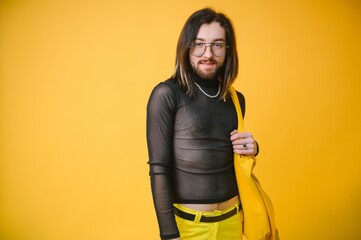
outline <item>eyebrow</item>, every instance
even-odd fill
[[[216,38],[218,39],[214,39],[212,42],[222,41],[225,42],[225,39],[221,38]],[[195,40],[203,41],[204,43],[205,39],[201,38],[195,38]]]

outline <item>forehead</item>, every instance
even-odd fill
[[[210,24],[206,23],[202,24],[201,27],[200,27],[196,37],[197,40],[202,40],[208,42],[217,41],[221,40],[225,41],[225,32],[224,30],[219,23],[214,21],[215,22],[208,23]]]

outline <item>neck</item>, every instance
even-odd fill
[[[217,88],[218,90],[219,82],[217,79],[207,79],[199,77],[198,76],[195,80],[199,85],[204,87],[211,88]]]

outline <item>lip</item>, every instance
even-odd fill
[[[216,63],[214,62],[200,62],[199,65],[203,67],[201,68],[209,69],[213,69],[216,65]]]
[[[203,64],[211,65],[217,63],[214,61],[201,61],[198,63]]]

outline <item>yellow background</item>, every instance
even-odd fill
[[[237,34],[240,66],[236,88],[245,94],[247,101],[246,125],[260,143],[261,151],[255,171],[274,203],[277,223],[282,239],[335,239],[352,240],[361,239],[360,224],[361,208],[360,147],[361,5],[358,0],[320,1],[280,1],[190,0],[86,1],[79,0],[67,1],[3,0],[0,4],[0,137],[0,240],[75,240],[158,239],[158,230],[150,192],[145,135],[145,110],[150,90],[173,73],[176,43],[183,24],[191,13],[207,5],[224,12],[232,19]]]

